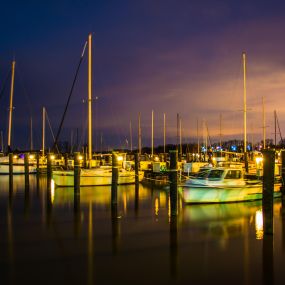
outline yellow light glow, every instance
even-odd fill
[[[122,161],[123,159],[123,157],[122,156],[118,156],[117,159],[118,161]]]
[[[51,160],[54,160],[55,158],[54,154],[53,156],[52,154],[50,157]]]
[[[84,159],[83,158],[83,156],[79,155],[78,158],[80,160]]]
[[[155,161],[159,161],[159,157],[155,156],[157,157],[154,157],[154,159]]]
[[[17,155],[14,155],[13,158],[16,159],[18,158]]]
[[[216,161],[216,158],[214,157],[211,159],[214,161]]]
[[[255,159],[257,164],[261,163],[263,161],[263,157],[256,157]]]
[[[255,214],[255,223],[256,235],[256,239],[263,239],[263,217],[262,210],[257,210]]]
[[[29,157],[30,159],[34,159],[34,155],[30,155]]]
[[[159,210],[159,202],[158,198],[155,198],[155,215],[158,216]]]
[[[55,184],[53,178],[51,181],[51,203],[53,204],[55,197]]]

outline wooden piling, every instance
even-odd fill
[[[111,202],[112,204],[116,204],[117,202],[117,194],[118,176],[118,158],[116,153],[114,151],[112,154],[112,181],[111,198]]]
[[[29,155],[30,154],[26,153],[24,155],[24,162],[25,178],[25,183],[26,189],[29,185]]]
[[[178,176],[177,169],[178,151],[176,150],[172,150],[169,152],[170,158],[169,176],[170,190],[170,211],[172,216],[176,216],[178,212],[178,200],[177,181]]]
[[[139,185],[139,154],[137,153],[135,153],[135,184],[138,185]]]
[[[75,152],[74,155],[74,194],[80,194],[80,163],[79,155],[81,155],[77,152]]]
[[[273,150],[265,150],[261,153],[263,153],[263,192],[262,190],[263,195],[262,202],[263,214],[264,234],[273,234],[273,209],[274,187],[274,179],[275,157],[275,151]]]
[[[52,164],[51,153],[48,153],[47,156],[47,178],[48,184],[51,179],[52,175]]]
[[[13,188],[13,153],[9,153],[8,158],[9,156],[9,189],[12,190]]]

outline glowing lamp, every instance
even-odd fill
[[[122,161],[123,159],[123,157],[122,156],[118,156],[117,159],[118,161]]]

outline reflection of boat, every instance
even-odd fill
[[[25,173],[24,156],[23,154],[18,154],[20,155],[14,155],[13,158],[13,174],[23,174]],[[5,156],[0,158],[0,174],[9,174],[9,157],[7,156]],[[29,173],[36,173],[37,169],[36,165],[36,161],[33,156],[30,156],[29,159]]]
[[[180,190],[182,195],[183,200],[187,203],[214,203],[233,202],[257,200],[262,199],[262,187],[263,189],[262,181],[258,180],[245,180],[243,174],[242,169],[236,168],[213,168],[199,173],[196,177],[188,179]],[[280,188],[282,183],[274,183],[274,197],[277,197],[281,196]]]
[[[81,169],[80,174],[80,186],[90,186],[111,185],[112,183],[112,168],[94,168],[92,169]],[[53,171],[52,177],[56,186],[74,186],[74,171]],[[131,184],[135,183],[135,170],[128,170],[121,168],[118,175],[118,184]],[[144,175],[144,171],[139,171],[139,181],[142,181]]]

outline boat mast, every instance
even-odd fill
[[[90,162],[89,165],[89,167],[91,167],[92,153],[92,34],[89,34],[88,39],[88,158]]]
[[[10,97],[9,114],[9,118],[8,135],[8,151],[10,150],[11,146],[11,137],[12,121],[13,103],[14,85],[15,67],[15,65],[16,63],[14,59],[12,62],[12,73],[11,82]]]
[[[138,120],[138,147],[139,155],[141,155],[141,146],[142,148],[141,141],[141,113],[139,113]]]
[[[275,133],[275,139],[274,144],[276,149],[276,140],[277,142],[276,136],[277,132],[276,129],[277,125],[276,122],[277,124],[277,119],[276,110],[274,110],[274,119]]]
[[[182,123],[180,115],[179,118],[179,132],[180,146],[180,159],[182,159]]]
[[[130,150],[132,153],[132,124],[130,120]]]
[[[151,156],[153,159],[153,155],[154,151],[153,153],[154,145],[154,112],[152,109],[152,112],[151,125],[152,123],[151,128]]]
[[[243,85],[244,103],[244,111],[243,109],[244,117],[244,153],[248,152],[247,151],[247,116],[246,111],[247,111],[246,94],[246,56],[245,52],[242,53],[243,59]]]
[[[200,149],[199,134],[199,122],[197,118],[197,146],[198,158],[200,153]]]
[[[31,116],[30,121],[30,150],[33,150],[33,121]]]
[[[220,151],[222,151],[222,115],[220,112]]]
[[[46,113],[45,108],[46,107],[43,107],[42,116],[42,156],[46,155],[45,154],[45,118],[46,116],[45,111]]]
[[[164,129],[163,134],[164,148],[164,154],[166,151],[166,116],[164,112],[163,116],[164,114],[163,119],[164,119],[163,123],[164,121],[163,126],[164,126],[163,129]]]
[[[262,105],[263,121],[263,149],[267,148],[266,147],[266,134],[265,119],[265,111],[264,100],[264,96],[262,96]]]

